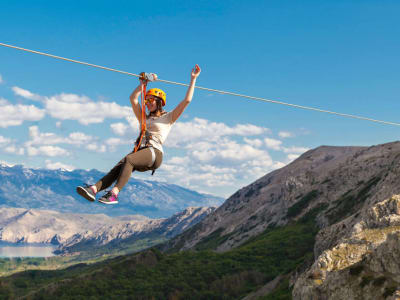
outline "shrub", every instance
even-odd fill
[[[288,208],[287,215],[288,218],[292,218],[300,214],[304,208],[306,208],[312,200],[316,198],[319,194],[320,193],[316,190],[313,190],[307,194],[303,197],[296,203],[290,207]]]

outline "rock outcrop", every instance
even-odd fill
[[[395,195],[390,198],[378,203],[361,213],[360,220],[350,227],[352,216],[331,227],[326,228],[320,233],[315,248],[321,248],[319,244],[324,243],[324,236],[336,235],[338,227],[348,228],[345,235],[340,238],[332,248],[324,250],[317,258],[311,267],[298,278],[295,282],[293,293],[293,298],[302,300],[319,299],[398,299],[395,295],[400,292],[400,195]]]

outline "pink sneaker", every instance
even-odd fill
[[[106,194],[101,197],[98,201],[105,204],[117,204],[118,202],[117,195],[115,195],[112,191],[108,191]]]

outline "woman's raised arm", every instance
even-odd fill
[[[142,83],[140,83],[132,93],[130,96],[130,100],[132,107],[134,113],[139,122],[140,124],[141,122],[141,116],[142,112],[141,109],[142,109],[139,103],[139,95],[140,97]]]
[[[193,96],[195,84],[198,77],[201,71],[200,67],[196,64],[191,73],[191,81],[185,97],[176,107],[172,112],[172,122],[175,122],[180,116],[191,101]]]

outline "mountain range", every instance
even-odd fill
[[[94,183],[106,174],[96,170],[80,170],[68,171],[60,169],[56,170],[26,168],[21,165],[11,166],[0,164],[0,206],[20,208],[29,208],[41,210],[49,210],[70,213],[103,214],[111,216],[134,215],[142,215],[152,218],[166,218],[189,207],[208,207],[220,205],[224,199],[210,195],[200,193],[172,184],[131,178],[119,195],[119,205],[103,205],[99,202],[91,203],[78,195],[75,188],[85,182]]]
[[[139,215],[131,215],[112,217],[102,214],[76,214],[32,209],[8,208],[2,207],[0,211],[0,241],[15,243],[50,243],[58,246],[57,253],[62,254],[81,251],[83,243],[86,249],[91,249],[108,244],[117,244],[122,241],[133,243],[139,239],[166,240],[177,235],[200,221],[215,210],[215,208],[191,207],[175,214],[169,218],[153,219]]]

